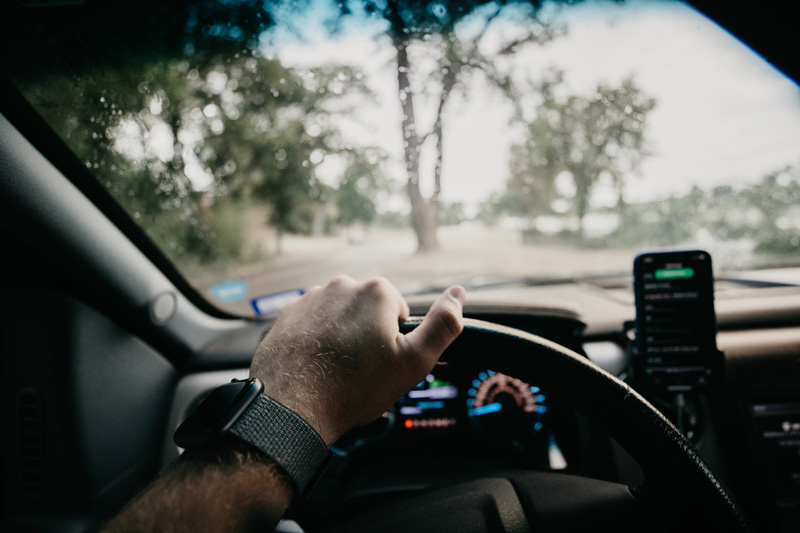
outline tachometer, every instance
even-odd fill
[[[546,397],[539,388],[512,376],[488,370],[480,373],[473,381],[467,392],[467,412],[474,426],[480,430],[487,430],[501,437],[523,437],[532,435],[543,428],[543,415],[547,412]]]

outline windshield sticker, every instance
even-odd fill
[[[251,300],[251,304],[255,311],[256,315],[267,315],[276,313],[282,309],[289,302],[301,296],[305,293],[305,289],[293,289],[260,296]]]
[[[247,294],[249,290],[249,286],[248,282],[241,280],[227,280],[213,287],[209,290],[210,294],[217,300],[224,302],[232,302],[244,298]]]

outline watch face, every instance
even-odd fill
[[[247,380],[231,382],[213,390],[176,430],[174,437],[175,444],[183,448],[188,448],[210,444],[223,435],[258,395],[263,389],[263,385],[259,380],[252,378]]]

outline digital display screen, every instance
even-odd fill
[[[459,413],[463,409],[460,398],[459,390],[454,381],[447,378],[446,372],[438,371],[436,375],[430,374],[398,401],[397,408],[398,423],[404,428],[410,430],[432,430],[441,431],[455,428]]]
[[[546,393],[538,386],[513,376],[484,367],[450,363],[435,366],[431,372],[396,403],[391,413],[392,427],[402,446],[423,442],[427,445],[447,443],[447,450],[482,449],[494,456],[498,453],[516,457],[555,469],[564,469],[568,463],[559,446],[551,421],[551,404]]]
[[[800,504],[800,402],[756,404],[752,408],[755,422],[760,439],[761,450],[769,478],[779,506],[784,507],[795,507]]]
[[[640,376],[651,385],[672,390],[689,390],[698,385],[706,384],[718,352],[716,348],[716,322],[713,300],[713,278],[710,255],[702,250],[643,254],[637,257],[634,266],[635,295],[636,299],[636,337]]]

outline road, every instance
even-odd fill
[[[337,274],[346,274],[360,281],[377,276],[388,277],[404,294],[428,287],[466,281],[480,275],[530,276],[562,276],[589,270],[620,270],[630,267],[634,253],[628,251],[582,250],[569,246],[544,245],[521,245],[520,232],[474,225],[466,225],[440,229],[441,250],[423,254],[416,253],[416,240],[411,230],[376,230],[369,233],[362,244],[349,244],[344,237],[315,239],[290,236],[284,242],[284,255],[228,272],[229,279],[245,279],[251,287],[247,298],[234,302],[219,304],[236,313],[251,315],[250,299],[257,296],[294,288],[308,289],[312,286],[324,284]]]

